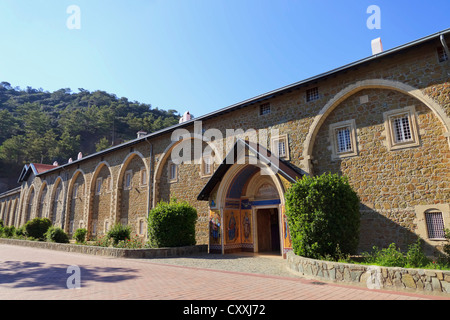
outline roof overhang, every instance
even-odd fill
[[[216,185],[220,183],[227,172],[234,164],[244,164],[260,166],[263,170],[268,170],[270,174],[279,174],[288,181],[293,183],[304,175],[300,170],[294,167],[289,163],[277,157],[264,147],[257,143],[246,141],[238,138],[233,147],[208,181],[197,197],[197,200],[204,201],[208,201],[211,193],[215,190]],[[245,162],[246,158],[250,154],[258,161],[257,163]]]

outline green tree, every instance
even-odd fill
[[[294,251],[298,255],[313,258],[331,257],[338,258],[342,254],[355,254],[359,241],[359,228],[360,224],[359,201],[357,194],[350,186],[347,178],[334,174],[324,174],[318,177],[305,176],[294,184],[287,191],[285,195],[286,201],[286,210]]]

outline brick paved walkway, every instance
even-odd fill
[[[156,300],[326,300],[344,299],[349,300],[393,300],[444,299],[439,297],[374,290],[331,284],[320,283],[305,279],[214,270],[152,263],[151,260],[140,260],[109,258],[89,255],[61,252],[16,246],[0,245],[0,300],[30,299],[49,300],[65,300],[69,299],[88,300],[94,299],[103,300],[135,299]],[[72,274],[67,272],[68,266],[77,265],[81,271],[81,289],[67,289],[67,280]]]

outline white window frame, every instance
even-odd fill
[[[133,174],[132,170],[127,170],[124,175],[123,185],[123,189],[126,190],[131,190],[132,186],[132,182]]]
[[[271,138],[271,147],[272,153],[280,159],[289,160],[290,156],[289,155],[289,146],[288,135],[284,134],[282,135],[275,136]],[[280,154],[280,143],[284,143],[284,154]]]
[[[178,180],[178,169],[179,169],[177,164],[176,164],[171,161],[169,161],[168,164],[168,181],[171,183],[177,182]],[[172,175],[172,167],[174,167],[175,168],[174,177]]]
[[[383,113],[385,128],[386,135],[386,139],[388,151],[419,146],[420,145],[417,122],[415,108],[414,106],[410,106],[403,108],[390,111]],[[395,125],[395,120],[402,117],[408,119],[410,138],[402,141],[398,139],[397,131]]]
[[[104,178],[100,177],[96,179],[95,192],[96,195],[100,195],[101,193],[103,179]]]
[[[77,183],[75,183],[73,189],[73,199],[79,198],[78,197],[79,184]]]
[[[214,171],[214,160],[213,156],[209,154],[210,155],[203,155],[201,163],[201,177],[207,177],[212,176],[212,175]],[[209,172],[207,172],[207,169],[209,165]]]
[[[358,156],[358,148],[356,130],[356,123],[354,118],[350,120],[343,121],[329,125],[329,137],[331,144],[332,156],[332,160],[336,160],[348,157]],[[339,132],[346,129],[349,131],[349,136],[351,149],[347,149],[343,151],[340,150],[339,145]]]
[[[140,170],[140,186],[142,187],[146,187],[147,185],[147,171],[145,167],[141,167]]]

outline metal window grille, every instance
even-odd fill
[[[267,103],[260,106],[260,115],[264,115],[272,113],[271,112],[271,108],[270,103]]]
[[[307,98],[307,102],[308,102],[319,99],[319,94],[318,87],[316,87],[311,89],[310,89],[306,91]]]
[[[278,157],[286,157],[286,144],[284,140],[278,140]]]
[[[441,239],[445,238],[444,224],[442,212],[426,212],[425,215],[426,222],[428,233],[428,237],[431,239]]]
[[[352,147],[350,133],[350,128],[346,127],[347,128],[342,128],[337,130],[337,141],[338,153],[340,153],[352,151]]]
[[[399,143],[400,142],[412,141],[412,136],[410,124],[408,115],[407,114],[399,117],[394,118],[393,121],[394,130],[395,142]]]
[[[203,173],[207,175],[212,173],[212,161],[210,156],[204,158],[203,169]]]
[[[445,51],[443,47],[439,47],[438,50],[438,52],[439,62],[443,62],[448,60],[449,58],[446,51]]]

